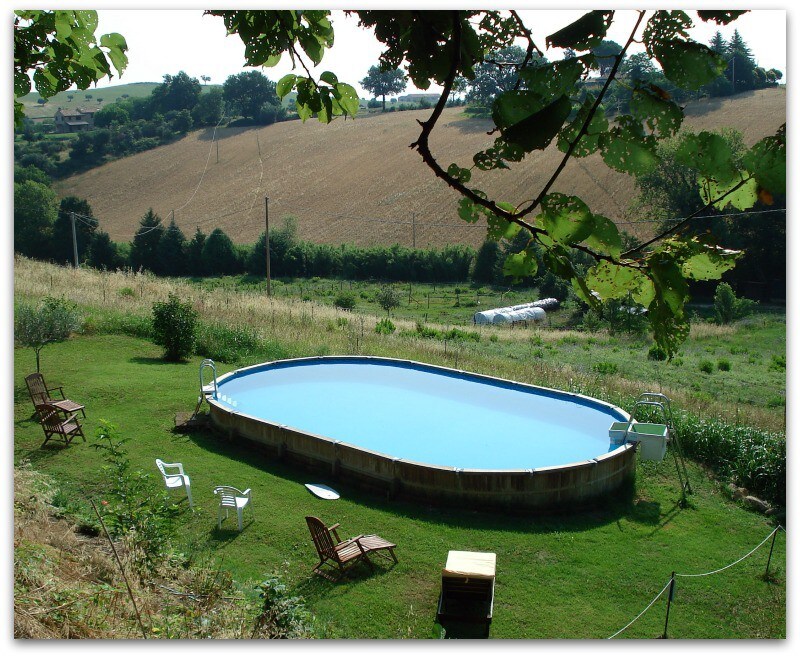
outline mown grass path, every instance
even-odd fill
[[[634,498],[611,499],[603,508],[588,512],[535,517],[432,508],[404,502],[391,502],[353,490],[346,481],[326,481],[342,493],[341,499],[330,503],[310,496],[302,484],[321,479],[257,453],[245,444],[232,444],[211,432],[185,435],[171,433],[175,412],[191,410],[196,402],[199,358],[181,365],[161,361],[159,348],[146,341],[122,336],[80,336],[42,351],[42,370],[50,386],[63,385],[67,395],[86,404],[88,441],[68,447],[40,447],[44,435],[34,421],[23,378],[34,366],[32,351],[16,349],[14,381],[15,463],[29,458],[35,468],[56,476],[65,494],[87,509],[89,497],[103,499],[102,459],[91,446],[100,418],[110,420],[131,440],[127,445],[132,464],[156,476],[154,458],[182,462],[191,476],[196,512],[185,511],[175,520],[177,546],[188,555],[209,552],[239,580],[280,574],[316,615],[318,633],[327,637],[424,638],[437,636],[434,619],[441,570],[449,549],[497,552],[495,617],[491,634],[493,638],[606,638],[628,623],[666,584],[673,570],[685,573],[710,571],[737,560],[772,531],[770,521],[729,501],[699,467],[689,465],[694,490],[690,508],[678,507],[679,491],[672,461],[639,465]],[[769,545],[735,567],[712,577],[678,581],[678,594],[670,613],[670,638],[774,638],[786,636],[785,534],[776,540],[772,582],[762,580]],[[377,533],[398,543],[399,565],[390,568],[379,565],[376,574],[358,570],[352,580],[335,585],[309,573],[316,560],[303,517],[312,514],[342,525],[341,534]],[[232,520],[218,532],[213,487],[219,484],[253,488],[255,520],[238,533]],[[666,601],[665,597],[619,638],[654,638],[662,633]]]

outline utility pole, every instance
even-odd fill
[[[269,220],[268,201],[268,197],[265,195],[265,241],[266,263],[267,296],[271,296],[271,276],[270,265]]]
[[[416,221],[415,223],[416,213],[412,211],[412,248],[416,248]]]
[[[70,214],[72,234],[73,247],[74,263],[74,268],[78,269],[78,253],[76,232],[75,213],[71,211]]]

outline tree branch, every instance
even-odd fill
[[[678,232],[685,227],[693,219],[697,217],[702,213],[711,209],[714,205],[723,200],[728,196],[739,189],[754,177],[751,175],[742,180],[736,185],[726,192],[717,198],[710,201],[705,205],[683,219],[678,223],[647,241],[628,251],[621,254],[620,258],[625,258],[637,253],[654,243],[663,239],[670,235]]]
[[[606,80],[604,85],[590,110],[577,136],[571,143],[562,160],[535,200],[521,212],[519,216],[525,216],[537,208],[555,183],[571,157],[580,140],[586,133],[611,83],[614,79],[617,71],[628,49],[633,42],[636,33],[645,15],[645,11],[640,11],[637,20],[625,45],[615,58],[615,62]]]

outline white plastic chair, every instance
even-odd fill
[[[223,508],[225,511],[226,520],[230,509],[235,509],[237,513],[238,525],[239,532],[243,529],[242,517],[244,508],[250,504],[252,500],[251,495],[251,488],[241,491],[236,488],[229,486],[219,486],[214,489],[214,494],[220,496],[220,503],[218,511],[218,528],[221,529]]]
[[[193,509],[193,504],[190,480],[189,476],[185,474],[181,463],[165,463],[160,459],[156,459],[155,462],[164,479],[164,482],[167,489],[185,488],[190,508]],[[177,470],[177,473],[167,473],[168,468],[172,470]]]

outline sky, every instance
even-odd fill
[[[182,70],[194,77],[209,76],[213,84],[222,84],[228,76],[248,69],[244,68],[244,47],[238,35],[227,36],[222,18],[203,14],[202,9],[124,9],[102,8],[103,3],[95,3],[100,19],[98,33],[118,32],[124,35],[128,44],[129,65],[122,77],[98,83],[98,87],[135,82],[160,82],[165,74],[175,74]],[[786,81],[786,10],[758,10],[742,16],[731,26],[708,25],[697,19],[691,36],[706,44],[718,28],[727,40],[736,28],[750,47],[762,67],[782,70]],[[370,96],[358,84],[366,75],[370,66],[377,64],[382,47],[369,31],[357,27],[356,17],[348,17],[341,11],[335,11],[332,17],[335,33],[334,47],[327,52],[321,66],[311,71],[316,75],[325,70],[333,70],[340,79],[355,86],[362,98]],[[533,34],[535,41],[543,50],[546,36],[580,17],[586,10],[521,9],[520,13]],[[636,11],[619,9],[608,38],[624,44],[636,18]],[[290,60],[286,56],[276,67],[261,69],[273,82],[292,70]],[[561,49],[546,52],[552,59],[561,58]],[[642,46],[635,43],[630,52],[643,51]],[[452,7],[468,6],[467,2],[449,3]],[[409,84],[406,92],[418,91]],[[440,91],[439,87],[431,87],[430,92]],[[325,7],[334,7],[337,3],[327,3]],[[438,3],[437,7],[445,7],[448,3]],[[171,2],[171,6],[178,6],[181,2]]]

